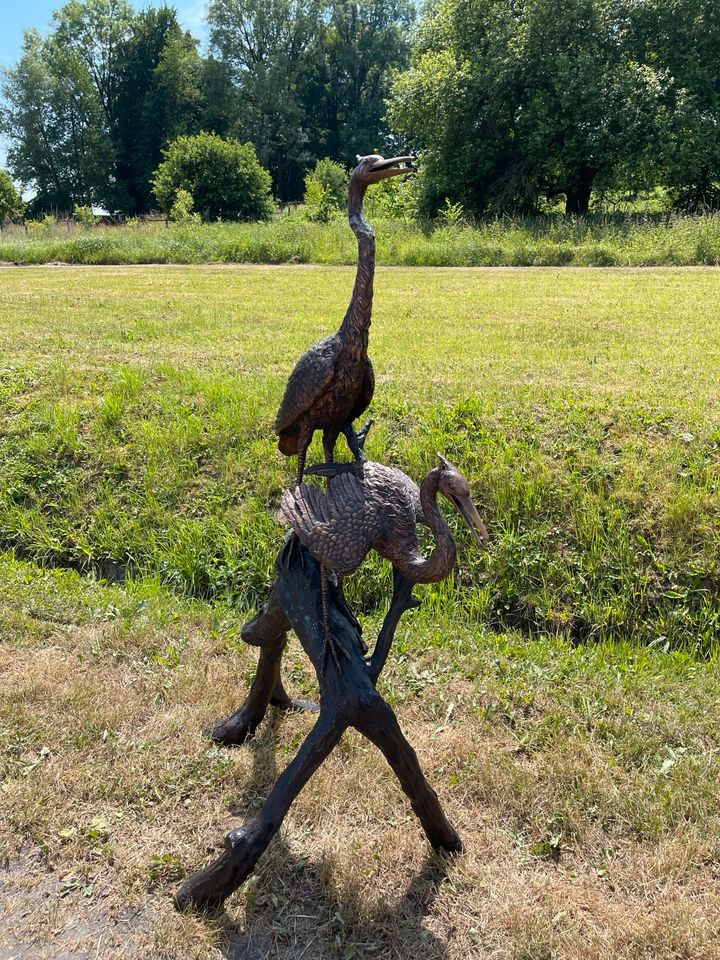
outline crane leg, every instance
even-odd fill
[[[296,484],[299,485],[302,483],[304,474],[307,452],[313,439],[314,429],[304,424],[300,427],[298,438],[298,458]]]
[[[368,646],[362,638],[362,625],[350,605],[344,593],[343,585],[344,577],[337,576],[338,599],[341,608],[356,628],[360,637],[362,651],[364,656],[368,651]]]
[[[352,423],[348,422],[342,426],[342,431],[346,438],[351,451],[355,460],[361,462],[366,460],[367,458],[364,452],[364,437],[362,443],[360,441]]]
[[[357,430],[357,439],[360,446],[364,451],[365,442],[368,434],[374,422],[373,418],[369,418],[359,432]]]
[[[307,452],[307,447],[302,447],[298,453],[298,458],[296,482],[298,486],[302,483]]]
[[[339,430],[323,430],[323,449],[325,461],[327,463],[334,463],[334,450],[337,440],[339,434]],[[330,482],[328,478],[328,487]]]

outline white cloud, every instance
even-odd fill
[[[207,8],[208,5],[207,0],[189,0],[189,2],[178,4],[176,8],[180,24],[189,31],[204,44],[206,42],[208,33],[206,20]]]

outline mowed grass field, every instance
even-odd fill
[[[492,536],[482,553],[458,525],[459,567],[449,583],[418,589],[424,607],[404,620],[381,684],[468,849],[456,859],[434,857],[382,757],[357,736],[347,737],[304,791],[254,876],[218,916],[178,916],[169,903],[178,881],[213,855],[227,830],[253,813],[313,722],[311,715],[271,715],[250,744],[234,751],[215,748],[202,728],[237,707],[251,678],[256,655],[239,641],[239,626],[265,595],[283,532],[271,516],[294,468],[274,449],[272,423],[287,375],[300,352],[338,326],[351,291],[352,268],[71,268],[49,267],[0,270],[0,736],[2,743],[0,957],[377,957],[522,959],[720,957],[716,926],[720,909],[720,677],[718,673],[720,505],[720,270],[378,270],[371,349],[378,380],[367,452],[420,478],[441,450],[464,470]],[[347,587],[373,636],[389,593],[389,571],[371,559]],[[313,696],[315,682],[296,642],[284,665],[287,684],[295,695]]]

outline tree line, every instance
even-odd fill
[[[20,62],[5,73],[0,126],[10,142],[9,165],[14,177],[38,191],[34,207],[70,210],[74,204],[94,203],[127,215],[137,215],[157,206],[150,183],[167,145],[177,137],[204,131],[253,143],[262,164],[271,172],[275,194],[281,201],[300,198],[305,171],[320,157],[331,156],[348,164],[357,152],[378,147],[389,134],[383,120],[392,69],[407,63],[413,8],[408,0],[213,0],[208,7],[209,55],[201,57],[198,41],[180,27],[176,11],[169,6],[136,11],[127,0],[72,0],[54,13],[51,30],[43,36],[35,29],[26,31]]]
[[[720,4],[715,0],[437,0],[422,21],[415,40],[411,65],[394,84],[389,120],[394,130],[425,150],[425,200],[431,208],[446,196],[476,211],[534,212],[564,196],[567,213],[586,213],[593,192],[631,191],[663,185],[678,208],[696,210],[720,206]]]
[[[10,142],[9,165],[15,178],[37,190],[34,208],[68,210],[78,204],[97,204],[126,215],[141,215],[157,205],[152,183],[169,143],[202,131],[252,144],[261,164],[271,173],[274,196],[283,201],[299,199],[307,171],[323,156],[347,164],[367,150],[418,150],[422,163],[416,187],[420,211],[431,215],[447,201],[473,213],[535,213],[564,200],[567,213],[587,213],[593,195],[663,186],[677,208],[696,210],[720,207],[720,5],[714,0],[430,0],[414,28],[415,7],[411,0],[211,0],[207,13],[209,44],[206,56],[170,6],[136,11],[127,0],[72,0],[55,12],[49,32],[27,31],[20,61],[4,75],[0,127]]]

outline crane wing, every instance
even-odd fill
[[[350,415],[349,420],[352,422],[364,413],[370,404],[374,395],[375,381],[374,369],[369,357],[368,357],[365,364],[365,368],[360,395],[354,408]]]
[[[318,397],[328,389],[335,374],[336,339],[334,335],[318,343],[300,357],[289,378],[275,424],[276,431],[280,432],[291,426],[299,416],[310,408]]]
[[[352,474],[341,474],[333,479],[330,491],[325,493],[315,487],[303,484],[282,494],[281,511],[301,541],[321,563],[342,576],[353,572],[361,563],[379,536],[379,525],[372,501],[368,500],[362,479]]]

